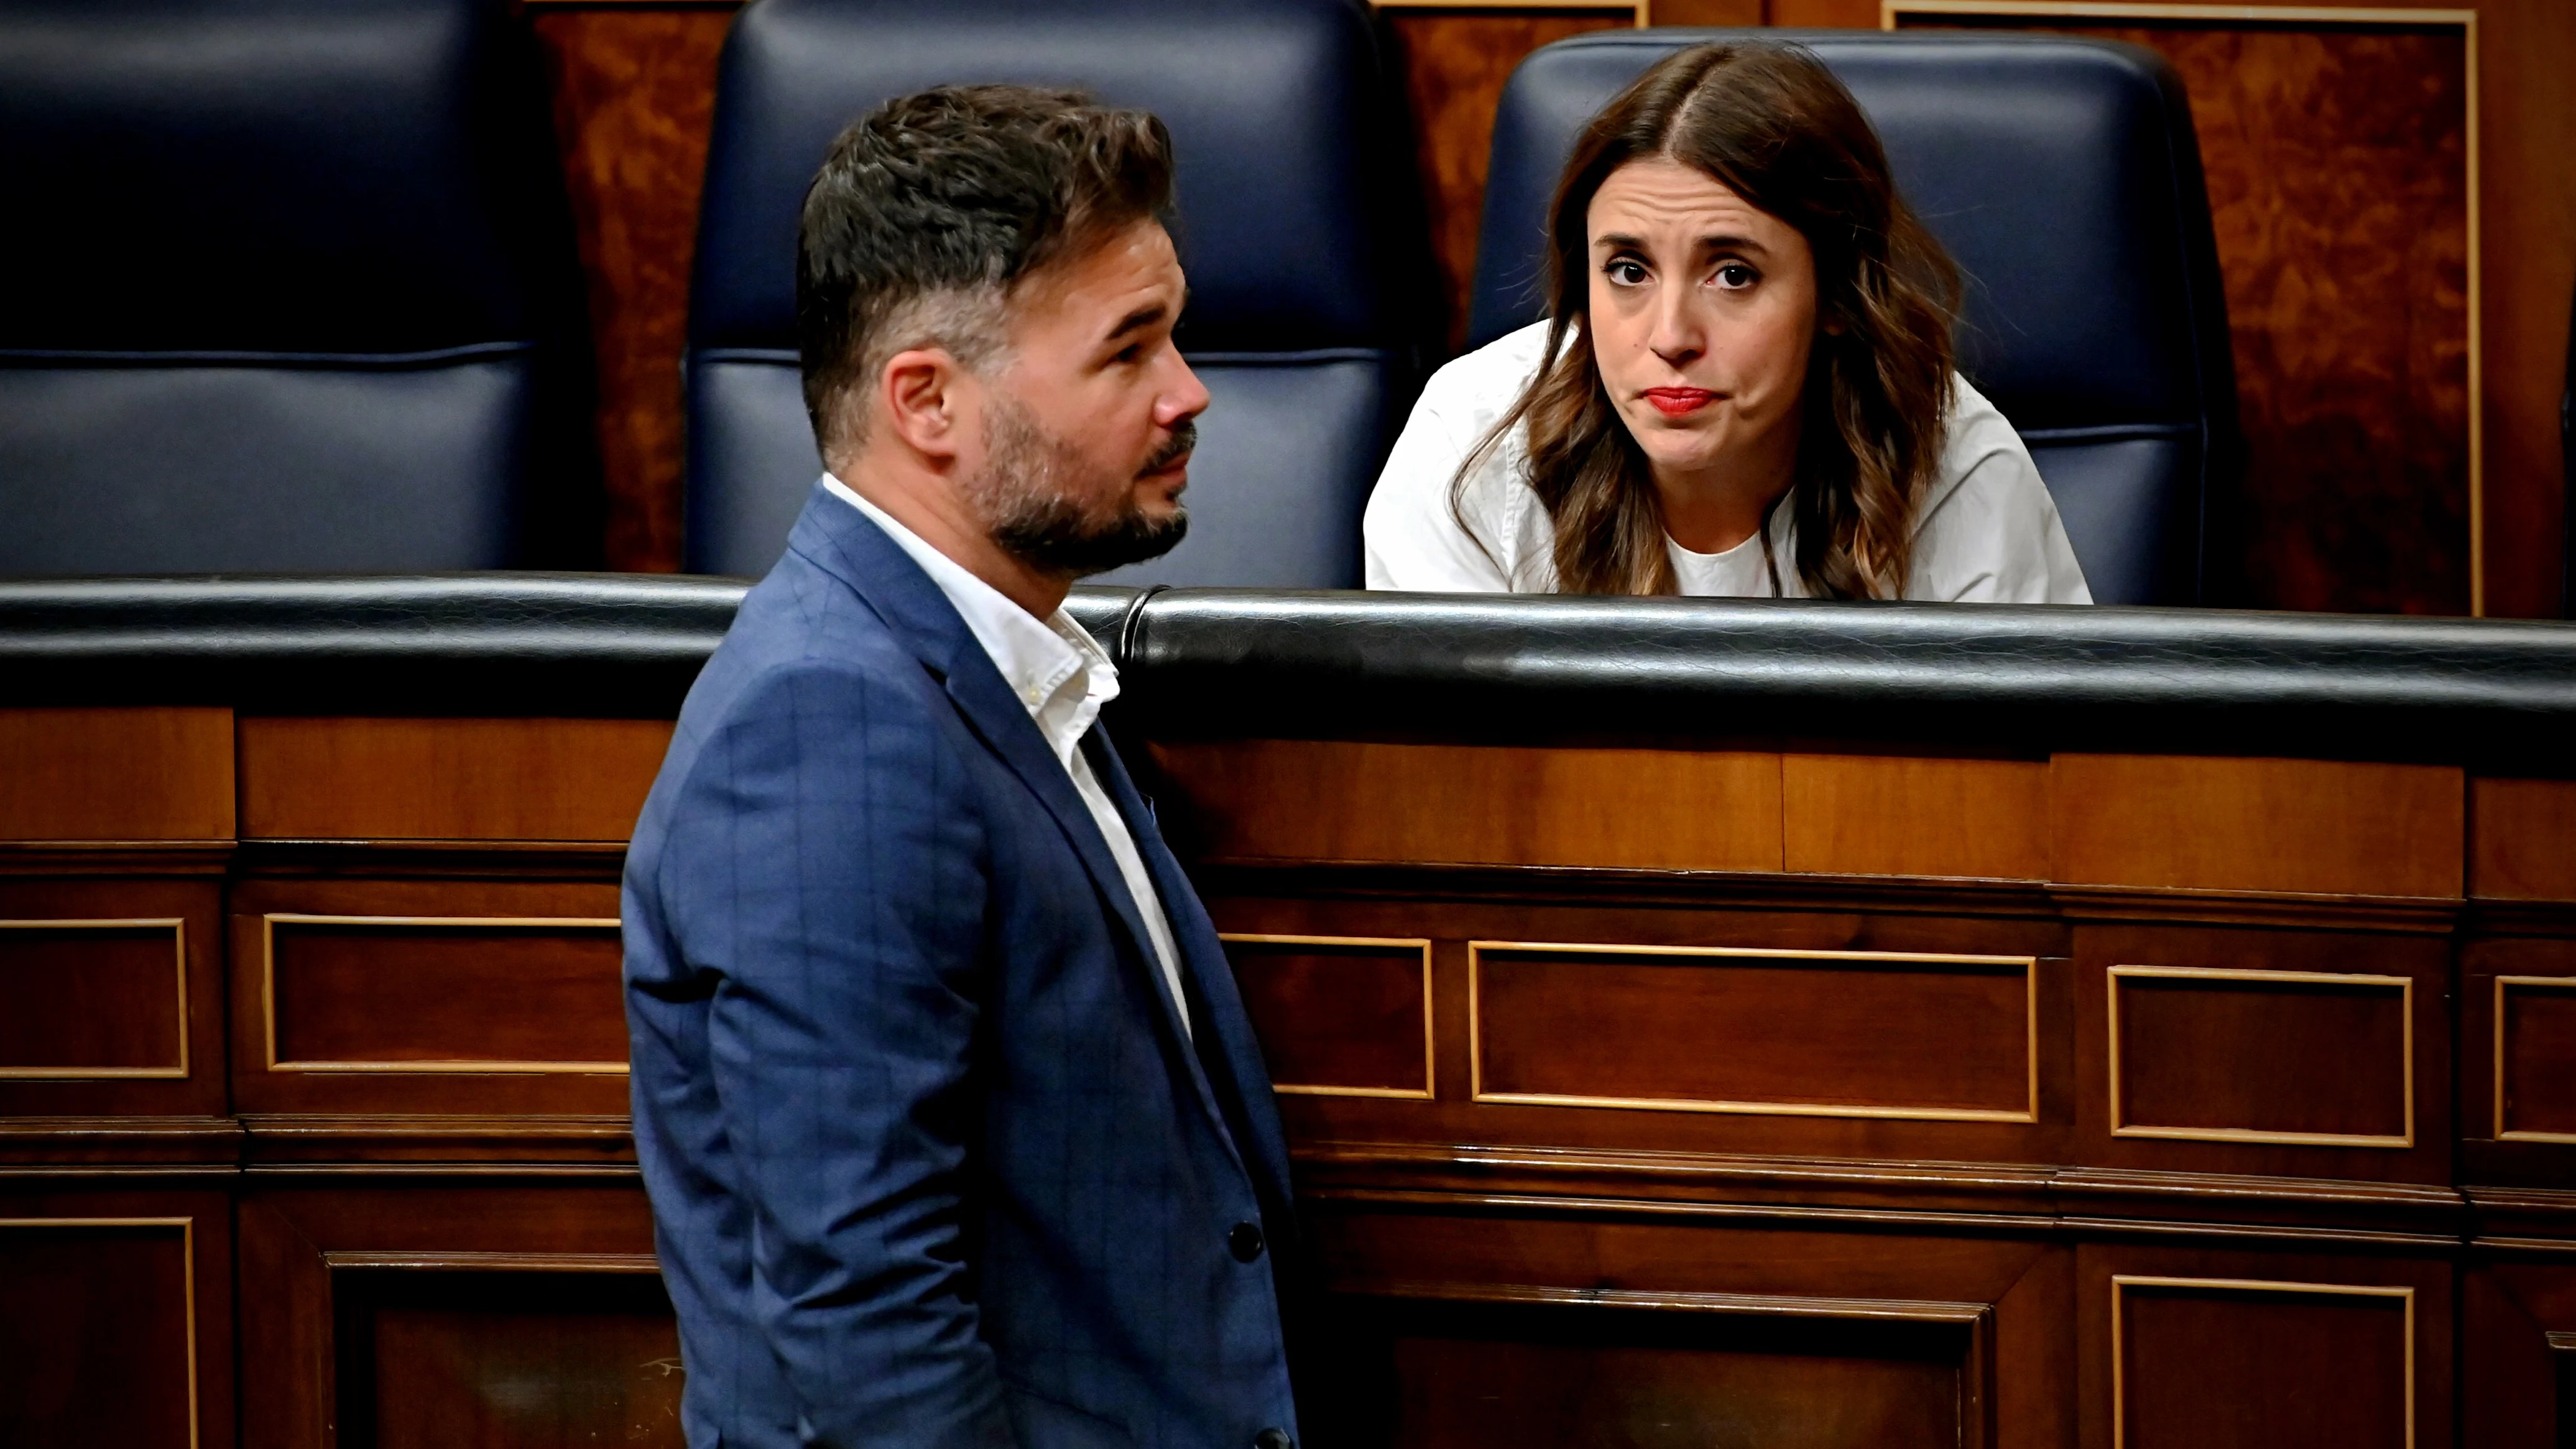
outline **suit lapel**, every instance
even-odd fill
[[[1232,1136],[1178,1015],[1183,1004],[1170,1001],[1140,910],[1099,829],[1063,764],[1050,751],[1042,733],[944,594],[907,554],[869,519],[818,485],[790,536],[790,546],[851,587],[940,681],[966,724],[1036,797],[1085,866],[1098,897],[1126,936],[1136,959],[1149,974],[1152,999],[1164,1002],[1165,1041],[1231,1153]],[[1142,851],[1151,825],[1109,788]],[[1148,853],[1145,858],[1166,904],[1173,898]],[[1130,799],[1135,793],[1121,769],[1117,777]],[[1184,970],[1193,951],[1183,947]]]

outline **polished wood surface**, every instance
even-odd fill
[[[2371,1443],[2547,1443],[2576,1288],[2576,902],[2550,898],[2554,782],[2470,782],[2448,766],[2180,757],[1886,755],[1146,739],[1158,808],[1222,932],[1274,1074],[1340,1356],[1324,1390],[1359,1429],[1315,1442],[1938,1444]],[[244,799],[239,843],[20,846],[0,854],[0,919],[182,922],[0,932],[0,1056],[146,1058],[186,1035],[185,1077],[0,1079],[0,1219],[156,1219],[97,1228],[106,1257],[37,1253],[0,1220],[0,1301],[72,1304],[72,1326],[0,1366],[0,1422],[18,1443],[173,1442],[171,1322],[194,1328],[200,1443],[249,1444],[674,1443],[673,1341],[627,1135],[614,921],[623,836],[669,725],[650,721],[248,720],[202,760]],[[64,1420],[57,1383],[130,1386]],[[166,1264],[167,1219],[191,1224],[193,1277]]]
[[[250,839],[405,839],[625,841],[670,741],[671,723],[651,720],[254,718],[241,721],[240,736],[242,835]]]
[[[2072,883],[2304,894],[2457,897],[2462,893],[2463,781],[2459,771],[2445,767],[2275,759],[2219,759],[2163,756],[2059,755],[2050,763],[2055,878]]]
[[[0,757],[10,764],[0,771],[0,841],[195,841],[229,839],[234,833],[231,712],[226,708],[0,709]]]
[[[2471,781],[2470,894],[2501,900],[2576,902],[2576,781],[2482,778]]]
[[[531,23],[547,59],[558,142],[585,275],[598,379],[597,432],[609,499],[604,550],[608,568],[671,572],[681,566],[683,454],[681,368],[697,208],[712,120],[716,61],[736,5],[664,3],[647,6],[545,6],[531,10]]]
[[[2050,873],[2047,764],[2042,761],[1790,753],[1783,758],[1784,869],[1797,873],[2045,879]]]
[[[191,1449],[197,1428],[190,1295],[190,1247],[184,1221],[129,1224],[113,1220],[0,1218],[0,1283],[7,1283],[7,1312],[0,1312],[0,1442],[31,1445],[112,1444],[154,1449]]]
[[[1188,795],[1198,843],[1208,856],[1367,861],[1434,861],[1537,865],[1602,865],[1691,870],[1778,870],[1781,862],[1781,780],[1778,756],[1762,753],[1440,747],[1331,741],[1168,742],[1152,747],[1157,767]]]
[[[188,1074],[185,918],[104,921],[0,920],[0,1078],[112,1078],[144,1075],[183,1078]]]

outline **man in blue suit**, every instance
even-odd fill
[[[1186,525],[1178,500],[1205,391],[1171,343],[1184,281],[1161,217],[1170,203],[1170,141],[1159,120],[1064,93],[977,86],[890,101],[845,131],[807,194],[797,295],[807,400],[829,471],[691,693],[627,859],[624,911],[635,1133],[686,1363],[685,1428],[693,1446],[860,1445],[1288,1449],[1296,1432],[1276,1261],[1294,1239],[1284,1145],[1265,1071],[1214,929],[1095,718],[1119,687],[1112,663],[1060,606],[1075,577],[1167,551]]]

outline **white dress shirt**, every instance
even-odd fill
[[[1526,438],[1518,429],[1487,454],[1452,510],[1452,482],[1466,456],[1489,434],[1539,368],[1547,328],[1544,322],[1516,331],[1439,369],[1420,397],[1368,503],[1363,524],[1368,588],[1455,592],[1556,592],[1552,519],[1527,481]],[[2092,597],[2051,497],[2019,436],[1993,404],[1954,374],[1952,413],[1937,478],[1920,506],[1905,598],[1933,601],[2090,604]],[[1666,539],[1678,589],[1684,595],[1770,597],[1776,592],[1760,534],[1722,553],[1701,555]],[[1789,508],[1780,507],[1766,525],[1782,596],[1802,596]]]
[[[1078,746],[1104,706],[1121,692],[1116,669],[1095,640],[1062,608],[1042,622],[827,472],[821,480],[827,491],[858,509],[916,562],[950,602],[1028,712],[1069,777],[1104,838],[1143,921],[1184,1034],[1190,1031],[1179,971],[1178,952],[1168,919],[1131,833]]]

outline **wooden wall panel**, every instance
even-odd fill
[[[2563,1449],[2576,1435],[2576,1260],[2534,1256],[2480,1261],[2463,1274],[2461,1286],[2461,1394],[2464,1444],[2484,1449]]]
[[[187,1077],[189,1068],[187,955],[184,917],[106,921],[0,920],[0,1078]]]
[[[2496,1051],[2495,1114],[2499,1139],[2545,1140],[2576,1144],[2576,974],[2501,976],[2495,982]]]
[[[615,918],[449,917],[269,914],[261,917],[263,955],[249,966],[262,972],[269,1012],[266,1068],[297,1071],[416,1070],[621,1070],[627,1047],[621,999],[619,930]]]
[[[668,720],[309,718],[253,718],[240,725],[243,834],[255,839],[627,840],[674,728]]]
[[[2412,897],[2458,897],[2463,889],[2464,783],[2454,768],[2326,761],[2168,756],[2058,755],[2052,761],[2053,860],[2058,879],[2069,883],[2140,887]]]
[[[1778,871],[1781,867],[1781,779],[1778,755],[1752,752],[1425,746],[1328,741],[1246,741],[1156,743],[1152,755],[1174,791],[1190,802],[1190,840],[1205,857],[1607,866],[1663,869]]]
[[[1807,1115],[2035,1122],[2038,1108],[2037,963],[2030,959],[1696,951],[1483,943],[1474,949],[1471,1009],[1477,1100]]]
[[[140,1202],[131,1193],[114,1202],[0,1198],[0,1443],[30,1446],[131,1446],[135,1449],[212,1449],[231,1444],[228,1344],[214,1313],[229,1317],[225,1294],[200,1292],[229,1279],[229,1240],[219,1221],[198,1226],[210,1203],[201,1193]]]
[[[1227,935],[1224,944],[1276,1090],[1285,1094],[1430,1097],[1435,1091],[1430,941],[1415,939]]]
[[[2470,782],[2471,825],[2469,875],[2471,895],[2489,899],[2576,901],[2576,781],[2479,778]]]
[[[2049,876],[2048,766],[2038,761],[1790,754],[1783,756],[1784,868],[1795,873],[1940,876],[2039,879]]]
[[[531,21],[548,60],[555,122],[585,275],[599,386],[597,426],[608,500],[604,545],[607,568],[670,572],[681,566],[683,437],[680,369],[698,202],[712,117],[716,62],[735,4],[683,4],[535,7]]]
[[[2412,1139],[2412,981],[2374,975],[2113,967],[2110,980],[2111,1114],[2114,1135],[2404,1146]]]
[[[230,839],[234,832],[232,712],[222,708],[152,707],[19,709],[0,710],[0,757],[10,764],[0,771],[0,840],[163,841]]]

